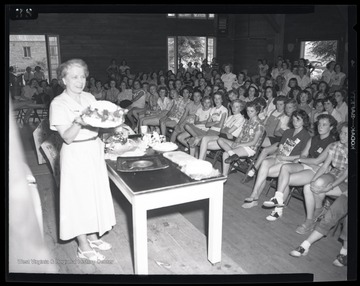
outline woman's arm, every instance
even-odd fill
[[[137,95],[135,97],[134,96],[132,101],[134,102],[141,98],[141,97],[145,95],[145,93],[142,89],[141,91],[139,91]]]
[[[263,131],[259,130],[255,132],[255,136],[254,136],[253,140],[250,141],[245,143],[240,143],[234,142],[232,147],[234,148],[243,147],[249,147],[255,145],[256,143],[259,139],[262,134]],[[240,138],[240,137],[241,136],[237,137]]]
[[[190,108],[187,106],[189,105],[187,105],[184,112],[182,116],[177,124],[177,125],[181,125],[185,120],[189,114],[190,112]]]
[[[274,131],[274,135],[280,137],[283,135],[284,131],[285,130],[281,129],[281,120],[279,120],[276,126]]]
[[[66,144],[71,144],[78,134],[80,130],[85,124],[85,123],[80,116],[76,118],[75,118],[74,122],[70,125],[57,125],[55,126],[58,132]]]
[[[221,117],[219,121],[206,121],[208,122],[204,125],[209,128],[215,126],[213,127],[218,127],[222,128],[224,124],[226,118],[226,114],[225,113],[221,115]],[[210,118],[211,120],[211,117]]]
[[[326,158],[324,163],[318,170],[311,181],[311,182],[315,182],[319,177],[325,173],[327,169],[330,165],[332,160],[332,156],[328,154]]]
[[[346,74],[343,74],[345,75],[341,78],[339,86],[342,87],[344,85],[345,77],[346,79]]]
[[[326,188],[329,191],[342,183],[348,176],[348,169],[346,169],[344,173],[340,176],[332,183],[328,184]]]
[[[309,154],[309,151],[311,146],[312,138],[310,138],[307,142],[306,146],[305,147],[302,151],[300,157],[301,158],[307,158]]]
[[[301,161],[301,163],[308,164],[318,165],[326,160],[328,153],[330,145],[328,145],[324,151],[316,158],[302,158],[301,156],[297,162]]]

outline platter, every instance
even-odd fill
[[[82,116],[83,121],[87,124],[93,127],[106,128],[114,128],[119,126],[124,123],[124,116],[127,112],[127,110],[122,108],[111,102],[104,100],[99,100],[101,101],[96,101],[91,104],[87,109]]]
[[[178,149],[178,147],[175,143],[169,142],[165,142],[163,143],[159,143],[151,146],[153,150],[157,151],[158,152],[167,152],[174,151]]]
[[[116,170],[120,172],[133,172],[150,171],[164,169],[170,166],[164,157],[157,155],[153,155],[155,156],[135,157],[118,157],[117,160]]]

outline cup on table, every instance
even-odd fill
[[[140,126],[140,130],[141,134],[145,135],[146,134],[148,133],[148,126]]]

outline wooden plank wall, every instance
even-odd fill
[[[347,27],[345,24],[347,20],[347,14],[341,14],[335,5],[330,6],[316,6],[315,13],[305,14],[285,14],[284,40],[283,44],[275,41],[277,33],[263,14],[229,14],[229,33],[225,36],[217,35],[217,25],[216,20],[191,20],[166,18],[166,14],[145,13],[141,14],[119,13],[41,13],[37,20],[9,21],[9,34],[54,34],[60,36],[60,51],[62,61],[77,57],[83,58],[88,64],[91,74],[105,81],[105,70],[113,57],[119,62],[123,59],[127,60],[134,73],[141,71],[149,72],[153,70],[167,69],[167,37],[181,35],[204,36],[217,36],[217,58],[220,64],[233,63],[235,73],[246,68],[250,74],[256,73],[257,58],[267,58],[271,65],[278,55],[273,53],[283,50],[278,45],[284,45],[284,52],[283,56],[292,60],[299,58],[300,44],[296,39],[325,37],[343,39],[340,43],[340,53],[344,53],[344,42],[346,38]],[[290,54],[286,48],[288,43],[295,43],[295,48]],[[274,48],[271,52],[267,48],[269,44],[274,44]],[[339,55],[339,60],[345,57]]]
[[[72,13],[60,14],[51,13],[49,14],[39,14],[38,19],[29,21],[10,21],[10,34],[54,34],[60,36],[60,50],[62,62],[75,57],[84,59],[88,65],[90,71],[96,78],[105,79],[105,70],[113,57],[119,62],[125,58],[135,74],[140,71],[149,72],[153,70],[167,69],[167,37],[180,35],[207,36],[215,36],[214,20],[186,20],[170,19],[164,14],[80,14]]]
[[[339,42],[337,59],[344,67],[347,66],[347,59],[344,59],[345,49],[345,43],[347,39],[348,29],[348,23],[347,6],[331,5],[321,5],[315,7],[314,13],[306,14],[295,14],[286,16],[285,21],[284,44],[284,57],[294,60],[300,53],[300,47],[301,41],[308,40],[338,40]],[[287,43],[293,43],[295,46],[293,51],[289,52],[287,49]]]

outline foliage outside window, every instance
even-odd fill
[[[168,37],[168,70],[171,70],[175,72],[178,68],[178,64],[181,62],[186,69],[188,62],[196,62],[201,66],[203,60],[207,59],[209,65],[213,57],[216,57],[216,48],[215,44],[216,42],[214,37],[207,37],[185,36],[180,36],[176,37]]]
[[[322,73],[326,68],[326,64],[332,61],[336,61],[337,54],[337,50],[338,40],[327,40],[325,41],[302,41],[301,44],[300,54],[300,58],[305,58],[308,62],[314,69],[310,76],[311,76],[312,80],[320,80]]]

